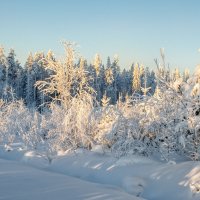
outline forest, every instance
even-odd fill
[[[97,146],[101,148],[104,153],[108,152],[118,158],[129,155],[154,156],[164,161],[181,159],[199,161],[200,159],[200,66],[197,67],[194,73],[190,74],[188,69],[181,72],[177,69],[170,69],[165,59],[164,49],[160,50],[160,58],[155,60],[155,66],[153,70],[135,61],[129,69],[119,68],[119,56],[114,56],[113,60],[108,56],[106,64],[102,63],[101,56],[96,54],[91,64],[77,53],[77,47],[72,43],[64,42],[64,53],[62,59],[57,59],[53,52],[49,50],[46,54],[42,52],[30,53],[23,67],[17,59],[13,48],[6,54],[2,46],[0,50],[0,142],[8,150],[14,144],[18,143],[22,149],[33,150],[43,156],[51,163],[59,151],[74,151],[80,148],[91,150]]]

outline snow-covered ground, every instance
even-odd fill
[[[42,200],[46,199],[51,200],[63,200],[61,199],[76,200],[74,199],[80,200],[84,199],[91,200],[108,200],[112,199],[125,200],[123,199],[132,200],[143,200],[140,198],[134,197],[130,195],[117,188],[104,185],[97,184],[91,183],[74,178],[68,176],[41,170],[26,166],[18,162],[4,160],[0,159],[0,199],[5,200]]]
[[[200,200],[200,162],[184,162],[176,163],[172,162],[166,163],[157,162],[152,159],[136,156],[126,157],[119,159],[97,152],[91,152],[83,150],[79,150],[74,153],[63,154],[54,159],[51,164],[43,157],[33,152],[16,151],[16,150],[7,152],[1,149],[0,154],[0,185],[0,199],[46,199],[106,199],[129,199],[172,200]]]

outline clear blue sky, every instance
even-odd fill
[[[116,53],[119,55],[121,67],[129,67],[131,63],[137,61],[151,67],[155,66],[153,59],[159,56],[159,49],[164,46],[167,59],[173,67],[177,66],[180,68],[188,67],[192,69],[200,62],[200,54],[198,50],[200,47],[200,0],[47,0],[0,0],[0,44],[4,46],[7,50],[11,47],[15,49],[17,54],[17,58],[23,63],[29,52],[53,50],[59,56],[62,52],[62,47],[59,42],[64,39],[77,42],[80,46],[79,50],[82,55],[91,61],[95,53],[99,53],[105,61],[108,55],[112,57]]]

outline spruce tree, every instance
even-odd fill
[[[141,88],[140,72],[140,69],[138,63],[137,63],[134,65],[133,76],[132,90],[136,92],[139,92]]]

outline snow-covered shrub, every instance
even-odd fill
[[[42,133],[40,125],[41,118],[37,112],[28,110],[27,108],[22,101],[13,101],[11,102],[2,104],[1,109],[0,107],[1,122],[0,126],[1,140],[3,143],[8,145],[12,143],[16,142],[20,143],[30,149],[30,148],[35,149],[40,141],[42,137],[41,133]]]
[[[1,100],[1,109],[0,107],[1,122],[0,127],[1,139],[4,144],[9,144],[14,142],[17,138],[17,136],[19,136],[21,128],[22,128],[21,125],[25,125],[23,123],[23,119],[26,118],[26,109],[23,105],[23,102],[21,101],[15,101],[7,103],[6,103]]]
[[[95,109],[91,115],[90,120],[90,129],[95,146],[96,145],[102,145],[103,149],[106,148],[110,148],[113,144],[113,142],[109,139],[109,135],[112,133],[113,127],[117,120],[119,116],[119,113],[115,107],[116,106],[106,106],[104,107],[99,107]]]
[[[53,139],[53,144],[52,144],[57,151],[62,150],[73,150],[79,147],[90,148],[91,144],[91,141],[89,127],[89,121],[90,113],[92,109],[93,105],[92,104],[92,99],[88,102],[84,99],[74,98],[69,109],[67,111],[62,109],[63,108],[57,105],[53,105],[51,112],[52,112],[47,122],[49,129],[47,133],[46,132],[46,137],[49,141]]]
[[[128,99],[125,103],[121,103],[118,107],[120,115],[114,124],[112,130],[110,130],[109,139],[112,145],[111,149],[114,151],[117,156],[121,156],[129,154],[133,154],[148,155],[158,152],[164,160],[168,160],[176,154],[185,154],[186,142],[186,134],[188,131],[189,126],[188,115],[187,109],[184,97],[180,96],[173,88],[161,88],[161,91],[159,97],[148,97],[137,99]]]

